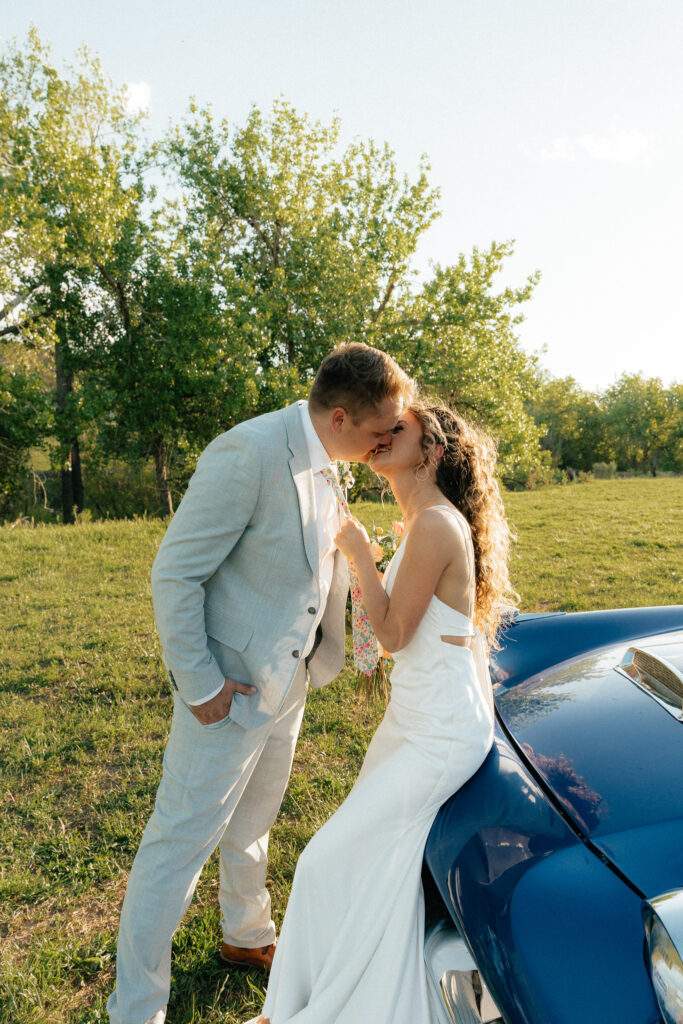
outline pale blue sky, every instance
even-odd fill
[[[572,374],[586,387],[606,387],[625,369],[662,377],[666,383],[683,377],[683,331],[680,312],[683,269],[683,4],[678,0],[425,0],[249,0],[216,2],[64,0],[0,0],[1,36],[23,38],[32,19],[58,61],[70,58],[83,41],[96,52],[115,81],[149,86],[152,131],[159,132],[184,113],[190,94],[233,121],[242,121],[253,102],[267,109],[280,93],[301,110],[327,121],[337,112],[342,117],[345,141],[357,136],[390,142],[403,169],[412,173],[422,152],[430,156],[433,182],[441,187],[443,216],[427,233],[419,254],[419,267],[455,261],[459,252],[514,237],[517,251],[505,274],[505,283],[516,284],[538,267],[543,275],[518,334],[527,349],[548,348],[541,361],[556,375]]]

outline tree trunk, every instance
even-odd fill
[[[60,445],[61,463],[60,473],[61,477],[62,517],[66,525],[75,522],[74,509],[75,499],[78,507],[82,508],[82,485],[77,438],[72,437],[73,431],[69,422],[68,407],[69,396],[73,391],[73,375],[67,365],[67,344],[62,323],[58,323],[57,330],[58,338],[55,345],[56,401],[56,433]],[[77,467],[75,480],[74,478],[74,461]],[[75,496],[75,487],[78,492]],[[74,448],[76,456],[74,460]]]
[[[80,449],[78,437],[74,437],[70,453],[70,459],[72,479],[72,486],[74,501],[79,512],[82,512],[84,507],[84,493],[80,455]]]
[[[156,479],[159,501],[159,505],[162,517],[167,517],[173,515],[173,504],[168,479],[169,457],[169,450],[166,441],[163,437],[156,437],[153,443],[152,447],[155,464]]]
[[[73,524],[75,521],[74,511],[73,484],[70,463],[68,459],[61,465],[61,486],[62,516],[64,524]]]

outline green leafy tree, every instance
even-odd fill
[[[62,501],[64,521],[73,521],[73,507],[83,506],[79,435],[91,423],[95,439],[90,456],[122,455],[127,461],[154,457],[161,511],[172,512],[169,472],[174,452],[192,455],[215,433],[255,406],[253,378],[259,366],[252,361],[244,374],[234,345],[227,346],[220,287],[211,259],[193,240],[192,228],[169,198],[159,202],[149,180],[158,156],[156,147],[146,145],[140,131],[141,117],[128,114],[125,91],[115,89],[86,49],[81,52],[76,65],[60,76],[34,29],[24,49],[11,46],[0,63],[3,193],[0,202],[0,224],[11,269],[2,280],[8,299],[4,307],[1,334],[52,350],[55,372],[53,429],[57,442],[56,459],[62,472]]]
[[[28,470],[30,459],[30,449],[39,442],[48,428],[50,415],[49,402],[39,375],[19,369],[11,370],[0,362],[0,516],[5,514],[12,508],[12,499],[20,480]]]
[[[671,411],[672,425],[666,453],[662,463],[662,469],[679,473],[683,473],[683,382],[674,382],[668,390]]]
[[[163,217],[153,217],[134,265],[118,278],[121,295],[111,313],[110,342],[101,351],[96,373],[89,376],[92,394],[85,390],[87,404],[98,412],[97,448],[107,456],[117,455],[129,461],[154,459],[161,515],[172,514],[172,465],[192,466],[202,448],[217,434],[256,408],[258,366],[248,349],[240,352],[226,332],[214,269],[196,244],[188,227],[167,208]]]
[[[531,398],[528,408],[535,421],[545,432],[541,442],[542,447],[551,453],[553,464],[563,469],[589,471],[596,461],[612,459],[612,451],[607,433],[600,395],[584,391],[573,377],[555,378],[547,373],[541,373],[538,386]]]
[[[124,90],[113,91],[98,62],[84,49],[66,77],[60,77],[34,28],[23,49],[11,44],[0,60],[0,172],[3,186],[0,195],[0,256],[3,305],[0,315],[0,337],[18,338],[26,345],[52,349],[56,376],[53,425],[62,480],[63,520],[73,521],[73,505],[83,506],[78,433],[79,417],[75,378],[77,369],[85,367],[93,341],[90,329],[101,288],[117,289],[108,267],[128,232],[140,196],[134,180],[129,181],[134,163],[138,119],[128,115]]]
[[[410,278],[410,266],[418,241],[437,215],[437,191],[429,186],[424,162],[414,183],[399,174],[390,148],[358,141],[339,154],[339,121],[326,126],[299,115],[287,102],[277,101],[268,117],[253,108],[244,127],[232,129],[225,121],[215,124],[210,111],[191,108],[190,116],[169,138],[166,150],[186,192],[188,222],[218,272],[226,331],[236,349],[251,352],[258,365],[256,409],[249,403],[244,412],[267,411],[306,391],[319,362],[335,343],[353,340],[377,341],[392,303]]]
[[[511,242],[493,243],[486,251],[475,248],[469,257],[461,254],[457,262],[449,267],[434,266],[433,274],[415,295],[407,291],[397,306],[388,338],[388,347],[428,393],[439,395],[463,413],[488,427],[499,439],[499,464],[503,480],[512,487],[548,473],[549,457],[538,447],[542,432],[526,410],[527,400],[536,391],[539,370],[537,360],[522,350],[515,332],[523,317],[519,306],[530,299],[539,274],[531,275],[522,287],[496,290],[495,278],[513,249]]]
[[[173,132],[165,148],[187,194],[188,222],[219,272],[226,331],[235,346],[252,352],[258,363],[256,408],[248,407],[247,414],[274,408],[305,392],[320,361],[335,343],[357,339],[391,351],[428,391],[442,395],[491,428],[500,438],[501,465],[506,480],[519,481],[550,463],[539,447],[540,430],[523,407],[537,376],[536,362],[522,351],[515,336],[520,304],[528,300],[538,277],[533,275],[522,288],[495,291],[493,280],[513,246],[499,243],[445,268],[436,267],[429,281],[416,286],[413,258],[420,239],[438,214],[438,191],[430,187],[424,161],[414,182],[399,174],[390,148],[358,141],[339,154],[339,122],[326,127],[298,115],[289,104],[279,100],[268,117],[253,109],[243,129],[215,123],[209,111],[192,108],[190,118]]]
[[[669,469],[680,471],[683,466],[683,387],[678,384],[667,390],[659,378],[646,378],[639,374],[624,374],[604,394],[605,420],[612,448],[619,468],[649,471],[654,477],[659,469]]]

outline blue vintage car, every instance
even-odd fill
[[[506,631],[503,649],[491,660],[497,711],[494,746],[479,772],[441,808],[425,850],[425,885],[432,922],[425,939],[425,960],[443,1020],[461,1024],[655,1024],[683,1023],[683,605],[569,614],[519,615]]]

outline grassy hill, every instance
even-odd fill
[[[0,1018],[18,1024],[82,1024],[106,1020],[105,1000],[112,987],[118,914],[129,867],[153,804],[170,717],[170,693],[161,665],[151,606],[148,571],[165,527],[160,521],[144,520],[0,530],[0,722],[3,813],[0,826],[0,935],[1,939]],[[517,537],[513,558],[513,577],[524,610],[573,610],[683,602],[683,479],[603,481],[505,496]],[[336,683],[310,695],[292,778],[271,842],[270,888],[278,922],[283,912],[297,856],[314,830],[327,819],[351,786],[382,710],[357,704],[348,668]],[[174,1024],[238,1022],[258,1012],[262,977],[227,971],[218,964],[217,866],[214,858],[203,874],[191,910],[175,940],[173,987],[168,1019]],[[360,519],[388,526],[397,509],[365,503],[355,507]]]

